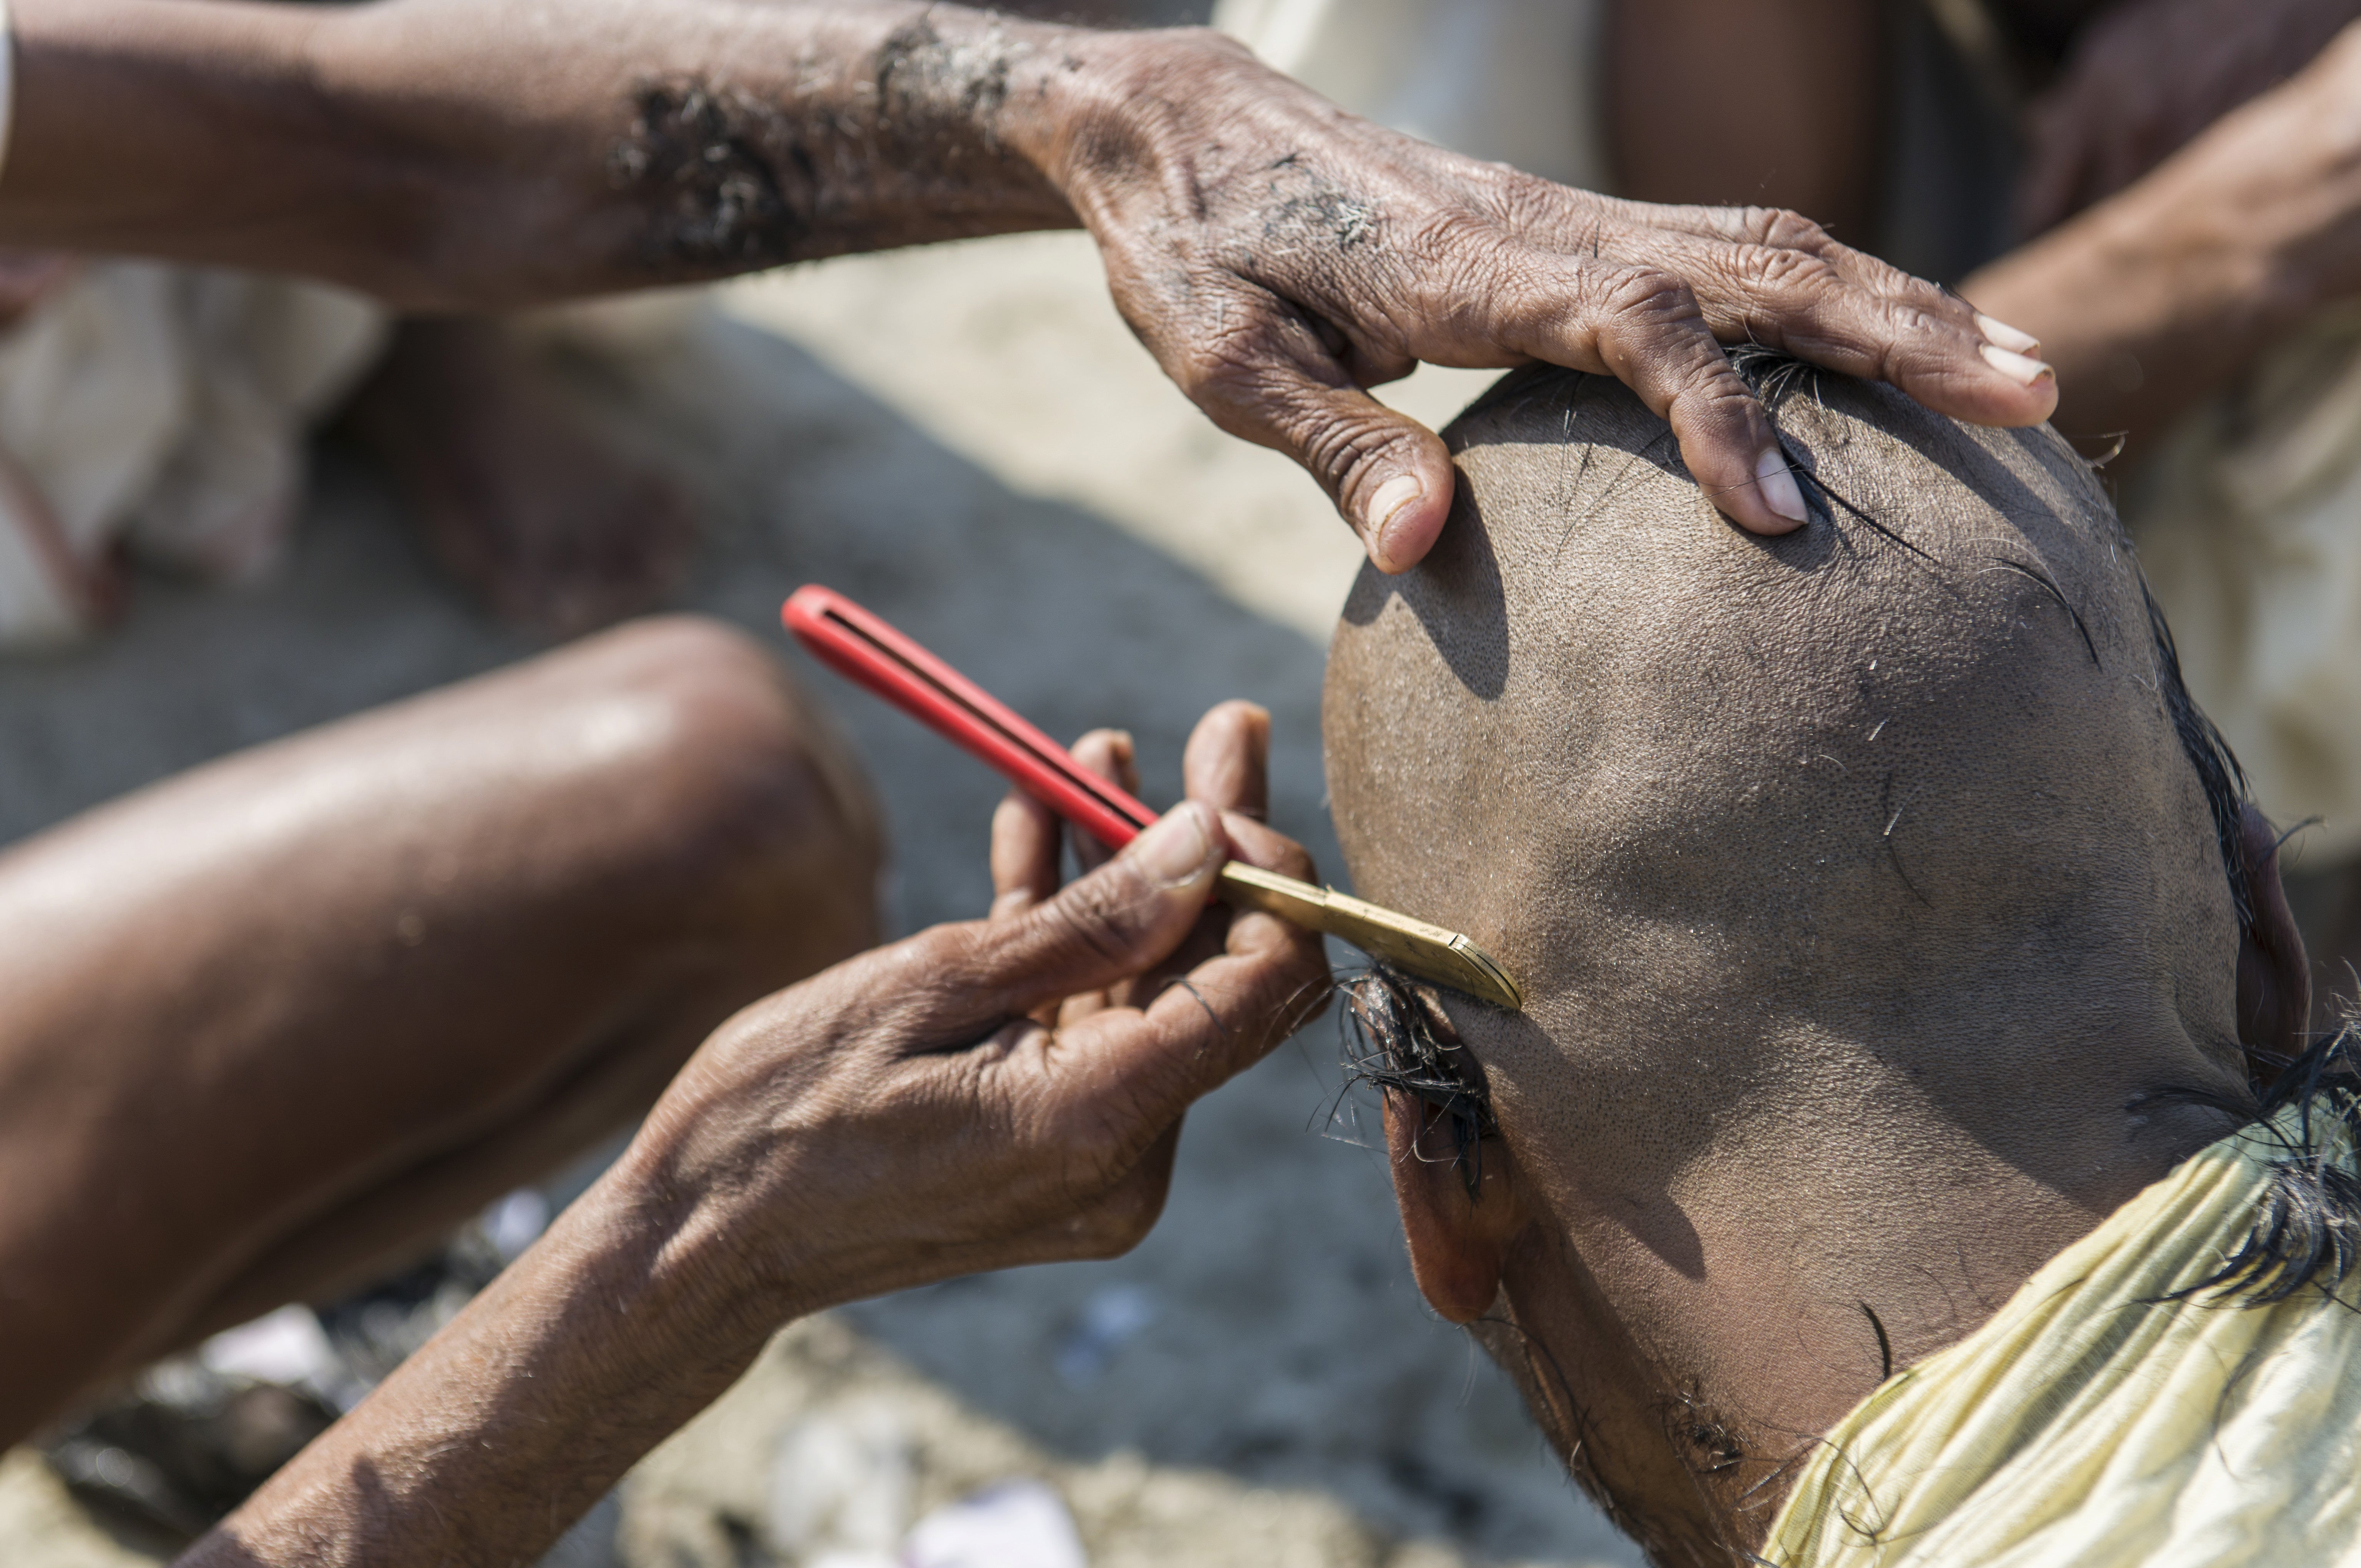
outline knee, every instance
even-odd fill
[[[615,749],[589,784],[632,828],[628,852],[660,905],[688,900],[705,927],[716,919],[762,943],[793,936],[790,945],[827,962],[874,942],[876,889],[884,851],[881,818],[873,791],[853,751],[829,715],[800,689],[776,658],[755,639],[716,620],[675,615],[638,621],[576,645],[565,656],[583,701],[613,707],[636,741]]]

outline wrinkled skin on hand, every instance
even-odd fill
[[[667,1091],[624,1156],[461,1315],[181,1561],[183,1568],[309,1568],[533,1562],[638,1458],[734,1382],[782,1322],[842,1301],[987,1268],[1119,1254],[1139,1242],[1162,1209],[1183,1114],[1193,1101],[1258,1059],[1327,1001],[1328,974],[1318,938],[1268,916],[1207,905],[1219,866],[1231,856],[1293,876],[1313,874],[1302,849],[1261,826],[1268,716],[1246,704],[1228,704],[1200,723],[1185,761],[1190,799],[1110,862],[1060,889],[1058,823],[1035,804],[1013,795],[994,818],[992,856],[997,897],[989,919],[938,927],[843,963],[745,1009],[711,1036]],[[1082,748],[1087,761],[1117,772],[1128,743],[1101,733]]]
[[[1231,856],[1300,879],[1314,874],[1303,850],[1262,825],[1268,715],[1235,702],[1209,713],[1191,740],[1185,768],[1189,801],[1159,824],[1180,859],[1158,872],[1148,840],[1061,891],[1059,820],[1030,798],[1013,793],[995,814],[991,857],[997,897],[988,921],[938,928],[860,959],[746,1011],[716,1034],[661,1103],[632,1157],[652,1188],[700,1193],[737,1240],[753,1315],[769,1323],[838,1302],[981,1270],[1121,1254],[1138,1243],[1161,1212],[1185,1108],[1285,1038],[1326,1003],[1328,975],[1318,938],[1274,917],[1205,903],[1221,860]],[[1112,778],[1128,767],[1128,740],[1099,731],[1078,752]]]
[[[1797,527],[1805,510],[1766,416],[1727,366],[1718,344],[1753,339],[1850,374],[1887,378],[1937,410],[1971,422],[2027,425],[2048,416],[2056,392],[2030,335],[1981,322],[1962,302],[1834,242],[1812,222],[1783,210],[1663,207],[1605,199],[1445,152],[1355,118],[1211,30],[1104,32],[1024,21],[950,5],[576,0],[565,6],[403,0],[353,6],[186,6],[153,0],[16,0],[19,102],[0,205],[0,237],[21,246],[125,253],[314,274],[425,311],[502,309],[948,238],[1086,225],[1102,246],[1117,306],[1168,373],[1223,427],[1303,462],[1388,571],[1413,565],[1441,531],[1454,485],[1442,442],[1367,393],[1420,362],[1501,368],[1537,359],[1620,377],[1670,422],[1693,476],[1732,521],[1764,534]]]
[[[2017,216],[2021,235],[2037,236],[2086,206],[2129,185],[2228,112],[2301,71],[2346,24],[2361,18],[2361,0],[2140,0],[2108,10],[2077,40],[2062,77],[2033,106]]]
[[[1994,364],[1972,310],[1960,300],[1833,240],[1814,223],[1784,210],[1656,206],[1600,197],[1441,150],[1353,117],[1212,33],[1107,35],[1071,46],[1098,101],[1060,122],[1046,168],[1103,247],[1118,307],[1170,374],[1224,430],[1292,455],[1322,482],[1383,570],[1401,570],[1423,556],[1448,512],[1452,476],[1441,440],[1367,393],[1420,363],[1505,367],[1536,359],[1619,377],[1671,422],[1689,469],[1727,516],[1758,533],[1786,532],[1803,515],[1767,417],[1728,365],[1720,342],[1762,342],[1849,374],[1887,379],[1937,410],[1983,424],[2037,423],[2054,405],[2054,381],[2027,362]]]

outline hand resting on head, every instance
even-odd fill
[[[1752,341],[1896,385],[1949,414],[2005,425],[2038,422],[2054,407],[2055,384],[2008,327],[1987,328],[1960,300],[1835,241],[1806,217],[1780,210],[1648,206],[1574,190],[1446,152],[1353,117],[1210,30],[1112,32],[1033,23],[946,5],[739,4],[725,0],[586,0],[558,9],[477,0],[389,0],[370,6],[187,5],[172,0],[15,0],[19,107],[0,200],[0,241],[317,274],[425,311],[507,308],[939,239],[1082,225],[1099,241],[1118,309],[1170,375],[1219,425],[1303,463],[1387,571],[1405,569],[1429,549],[1450,506],[1450,463],[1435,434],[1367,395],[1421,363],[1502,367],[1537,360],[1619,376],[1671,422],[1689,463],[1725,514],[1763,533],[1792,529],[1803,515],[1767,419],[1718,345]]]

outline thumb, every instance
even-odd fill
[[[982,965],[1005,1010],[1014,1015],[1085,992],[1103,989],[1148,970],[1175,951],[1202,914],[1229,847],[1217,813],[1203,803],[1184,802],[1150,827],[1112,861],[1019,916],[989,927]]]
[[[1423,558],[1439,536],[1451,509],[1455,477],[1447,447],[1436,433],[1349,383],[1323,384],[1290,363],[1269,365],[1249,395],[1215,412],[1218,421],[1236,434],[1286,453],[1307,469],[1327,492],[1344,518],[1360,537],[1372,564],[1387,574],[1405,571]]]

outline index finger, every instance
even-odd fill
[[[1012,916],[1048,900],[1058,892],[1061,821],[1050,809],[1020,789],[1011,788],[995,809],[990,830],[989,863],[995,894],[990,914],[996,919]]]
[[[1233,700],[1219,705],[1202,718],[1188,740],[1183,759],[1184,793],[1188,796],[1258,821],[1268,815],[1269,711],[1247,701]]]

